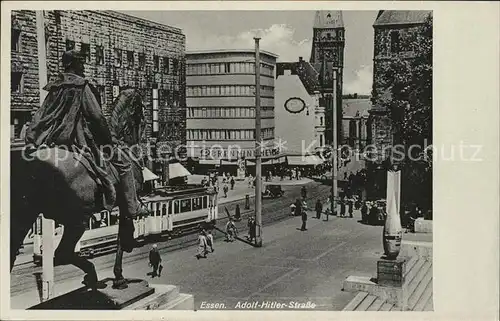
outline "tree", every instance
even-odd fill
[[[432,144],[432,74],[433,64],[432,57],[433,49],[432,26],[432,16],[428,16],[424,24],[417,27],[408,29],[404,35],[404,44],[400,47],[405,51],[399,53],[396,58],[384,66],[383,75],[387,90],[386,95],[380,95],[381,103],[387,107],[392,121],[394,138],[394,146],[400,146],[404,149],[406,157],[400,164],[402,169],[403,201],[413,201],[418,203],[424,210],[432,208],[432,156],[426,152],[425,147]]]

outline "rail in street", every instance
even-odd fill
[[[275,199],[264,199],[263,206],[263,225],[266,226],[270,224],[291,218],[290,213],[289,206],[295,199],[300,198],[300,187],[296,186],[284,186],[285,194],[283,197]],[[16,266],[12,272],[11,277],[11,296],[19,295],[25,292],[33,290],[34,280],[37,273],[41,273],[41,267],[37,267],[32,264],[27,264],[20,266]],[[238,203],[241,209],[242,220],[235,223],[240,233],[246,233],[246,217],[254,213],[253,205],[254,207],[253,199],[250,200],[250,209],[244,210],[245,200],[241,198],[240,200],[228,202],[219,206],[219,219],[216,226],[223,229],[227,221],[227,216],[224,208],[227,207],[231,214],[234,215],[234,209]],[[169,253],[187,248],[196,245],[197,239],[197,234],[189,234],[168,240],[164,238],[157,243],[160,250],[164,253]],[[78,269],[72,266],[59,266],[55,268],[55,284],[75,278],[83,278],[82,272]],[[317,198],[326,199],[330,187],[316,183],[307,184],[308,192],[308,196],[307,201],[310,208]],[[131,253],[124,256],[124,265],[130,264],[145,259],[147,256],[150,248],[147,244],[142,247],[136,249]],[[111,270],[114,263],[114,253],[94,258],[92,261],[99,270]],[[223,233],[215,233],[214,237],[217,241],[223,238]],[[268,233],[264,229],[264,242]]]

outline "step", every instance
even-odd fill
[[[409,292],[410,294],[408,300],[408,308],[412,311],[420,298],[421,298],[429,284],[432,282],[432,273],[428,270],[417,286],[416,286],[414,291],[413,292]],[[432,289],[432,285],[430,288]]]
[[[162,310],[187,310],[194,311],[194,296],[190,294],[180,293],[177,299],[160,308]]]
[[[426,265],[430,265],[430,262],[428,262],[424,259],[419,259],[418,261],[407,274],[405,280],[404,287],[408,288],[409,286],[415,279],[422,270],[423,269],[425,269]]]
[[[179,297],[179,288],[173,285],[151,284],[150,283],[150,287],[155,289],[155,293],[127,307],[126,310],[155,310],[162,306],[174,301]]]
[[[383,299],[379,298],[377,298],[369,307],[367,310],[368,311],[379,311],[381,307],[382,307],[385,302]]]
[[[434,311],[433,304],[433,293],[431,293],[431,295],[429,297],[428,301],[427,301],[423,310],[424,311]]]
[[[415,265],[416,264],[418,263],[419,259],[419,257],[415,256],[411,256],[409,260],[407,262],[405,268],[405,274],[404,272],[405,280],[408,274]]]
[[[427,276],[428,272],[432,267],[432,266],[429,261],[424,263],[424,264],[415,276],[408,284],[406,290],[407,297],[409,298],[412,296],[416,289],[421,283],[423,279]],[[432,277],[432,274],[429,276]]]
[[[368,295],[368,293],[366,292],[358,292],[358,294],[344,307],[343,311],[354,311],[357,307]]]
[[[430,281],[427,285],[424,291],[412,310],[415,311],[424,311],[424,309],[427,303],[433,292],[433,286],[432,277]]]
[[[392,309],[394,305],[389,303],[384,303],[380,309],[379,311],[391,311],[391,309]]]
[[[364,299],[358,306],[355,310],[356,311],[366,311],[368,308],[377,298],[375,295],[369,295],[364,298]]]

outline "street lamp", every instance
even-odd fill
[[[255,43],[255,137],[256,140],[255,145],[256,170],[255,187],[255,207],[256,229],[255,245],[258,247],[262,247],[262,217],[261,219],[262,209],[261,203],[262,201],[262,194],[261,190],[262,186],[261,159],[261,148],[262,144],[261,131],[261,119],[260,96],[260,54],[259,43],[260,37],[254,37]]]

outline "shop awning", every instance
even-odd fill
[[[319,157],[312,155],[308,155],[306,156],[287,156],[288,164],[294,166],[313,166],[322,164],[323,162]]]
[[[150,181],[153,180],[159,179],[159,176],[158,176],[152,172],[146,167],[144,167],[142,172],[143,174],[143,178],[144,182]]]
[[[169,179],[174,179],[174,178],[190,176],[191,174],[182,164],[178,163],[172,163],[174,164],[169,164]]]
[[[220,160],[208,159],[200,159],[199,162],[200,165],[220,165]]]

